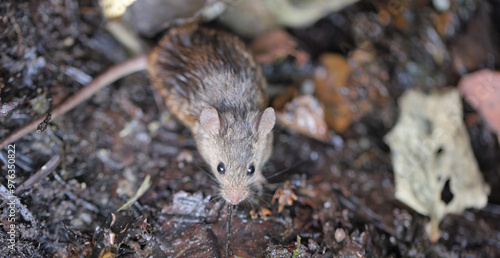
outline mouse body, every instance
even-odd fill
[[[273,129],[275,122],[275,114],[273,108],[266,108],[268,100],[266,82],[259,67],[243,43],[237,36],[218,30],[196,26],[172,28],[160,41],[157,47],[152,50],[148,60],[148,70],[152,83],[162,96],[166,105],[173,114],[189,128],[193,135],[199,152],[208,165],[219,184],[221,197],[232,204],[238,204],[260,191],[265,180],[262,174],[262,167],[272,154]]]

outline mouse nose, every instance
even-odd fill
[[[226,191],[226,200],[230,202],[231,204],[235,205],[239,204],[242,201],[243,197],[243,191],[237,190],[228,190],[230,191]]]

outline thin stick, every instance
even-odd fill
[[[107,85],[123,77],[138,71],[145,70],[147,67],[147,55],[142,55],[130,59],[122,63],[113,66],[97,77],[91,82],[59,105],[52,111],[51,120],[52,120],[64,114],[90,97]],[[47,116],[45,115],[20,128],[0,142],[0,149],[17,140],[38,128],[38,125],[44,121]]]
[[[25,189],[32,187],[34,184],[40,180],[44,179],[46,177],[55,170],[60,163],[61,160],[60,155],[55,155],[44,165],[43,165],[41,169],[34,174],[27,180],[17,187],[15,194],[18,195],[19,193]]]
[[[226,228],[226,238],[225,253],[225,257],[228,258],[229,256],[229,250],[230,246],[229,241],[231,231],[230,230],[231,220],[233,209],[233,204],[232,206],[229,202],[228,207],[227,221]]]

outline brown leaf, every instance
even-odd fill
[[[289,34],[285,31],[281,29],[276,29],[259,37],[258,37],[252,42],[251,47],[253,53],[257,62],[261,64],[268,64],[277,62],[289,56],[294,56],[296,59],[296,63],[299,67],[306,63],[310,56],[304,51],[297,49],[297,43],[295,39]]]
[[[276,116],[278,123],[307,136],[314,138],[321,141],[326,141],[328,138],[328,129],[325,123],[323,106],[312,96],[308,95],[305,95],[294,98],[290,103],[285,104],[285,111],[276,113]]]
[[[286,181],[284,184],[283,188],[278,188],[273,196],[272,201],[274,203],[277,199],[278,201],[278,212],[281,213],[281,212],[285,206],[290,206],[292,205],[294,200],[297,200],[297,197],[294,192],[295,187],[289,182],[291,181]]]
[[[258,219],[256,218],[260,217],[265,221],[267,221],[268,216],[272,215],[272,211],[263,207],[260,207],[257,212],[253,210],[250,211],[251,218],[254,219]]]
[[[318,69],[315,75],[314,81],[316,86],[316,91],[315,95],[325,108],[325,120],[329,127],[342,134],[350,125],[354,121],[360,118],[372,110],[374,106],[382,107],[387,104],[388,92],[385,86],[389,77],[383,65],[375,59],[375,53],[361,49],[357,49],[352,51],[348,60],[341,56],[332,54],[325,54],[320,57],[323,67]]]
[[[323,141],[328,140],[328,127],[339,133],[343,133],[350,126],[352,122],[364,116],[375,108],[382,108],[388,104],[388,92],[385,86],[389,78],[388,74],[383,65],[375,59],[374,53],[360,49],[355,49],[351,54],[348,62],[344,57],[334,54],[325,54],[320,57],[322,66],[317,68],[314,78],[315,87],[315,97],[305,96],[296,97],[290,102],[286,104],[296,93],[295,89],[291,88],[273,101],[273,106],[279,110],[284,107],[284,111],[277,114],[277,121],[281,124],[307,136]]]
[[[347,94],[343,94],[348,90],[345,86],[348,76],[351,71],[346,59],[340,55],[330,54],[325,54],[320,57],[323,67],[317,70],[314,80],[316,87],[316,96],[320,102],[324,104],[326,116],[325,115],[325,120],[329,127],[340,133],[344,132],[351,123],[353,119],[354,115],[351,109]]]

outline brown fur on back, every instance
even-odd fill
[[[192,26],[171,29],[161,40],[158,46],[152,51],[149,61],[149,70],[154,86],[158,89],[172,113],[195,133],[199,124],[199,117],[203,109],[209,106],[214,107],[217,111],[222,113],[230,111],[235,112],[242,117],[246,117],[249,112],[263,110],[267,104],[266,83],[258,67],[242,41],[238,37],[226,32],[190,25]]]

